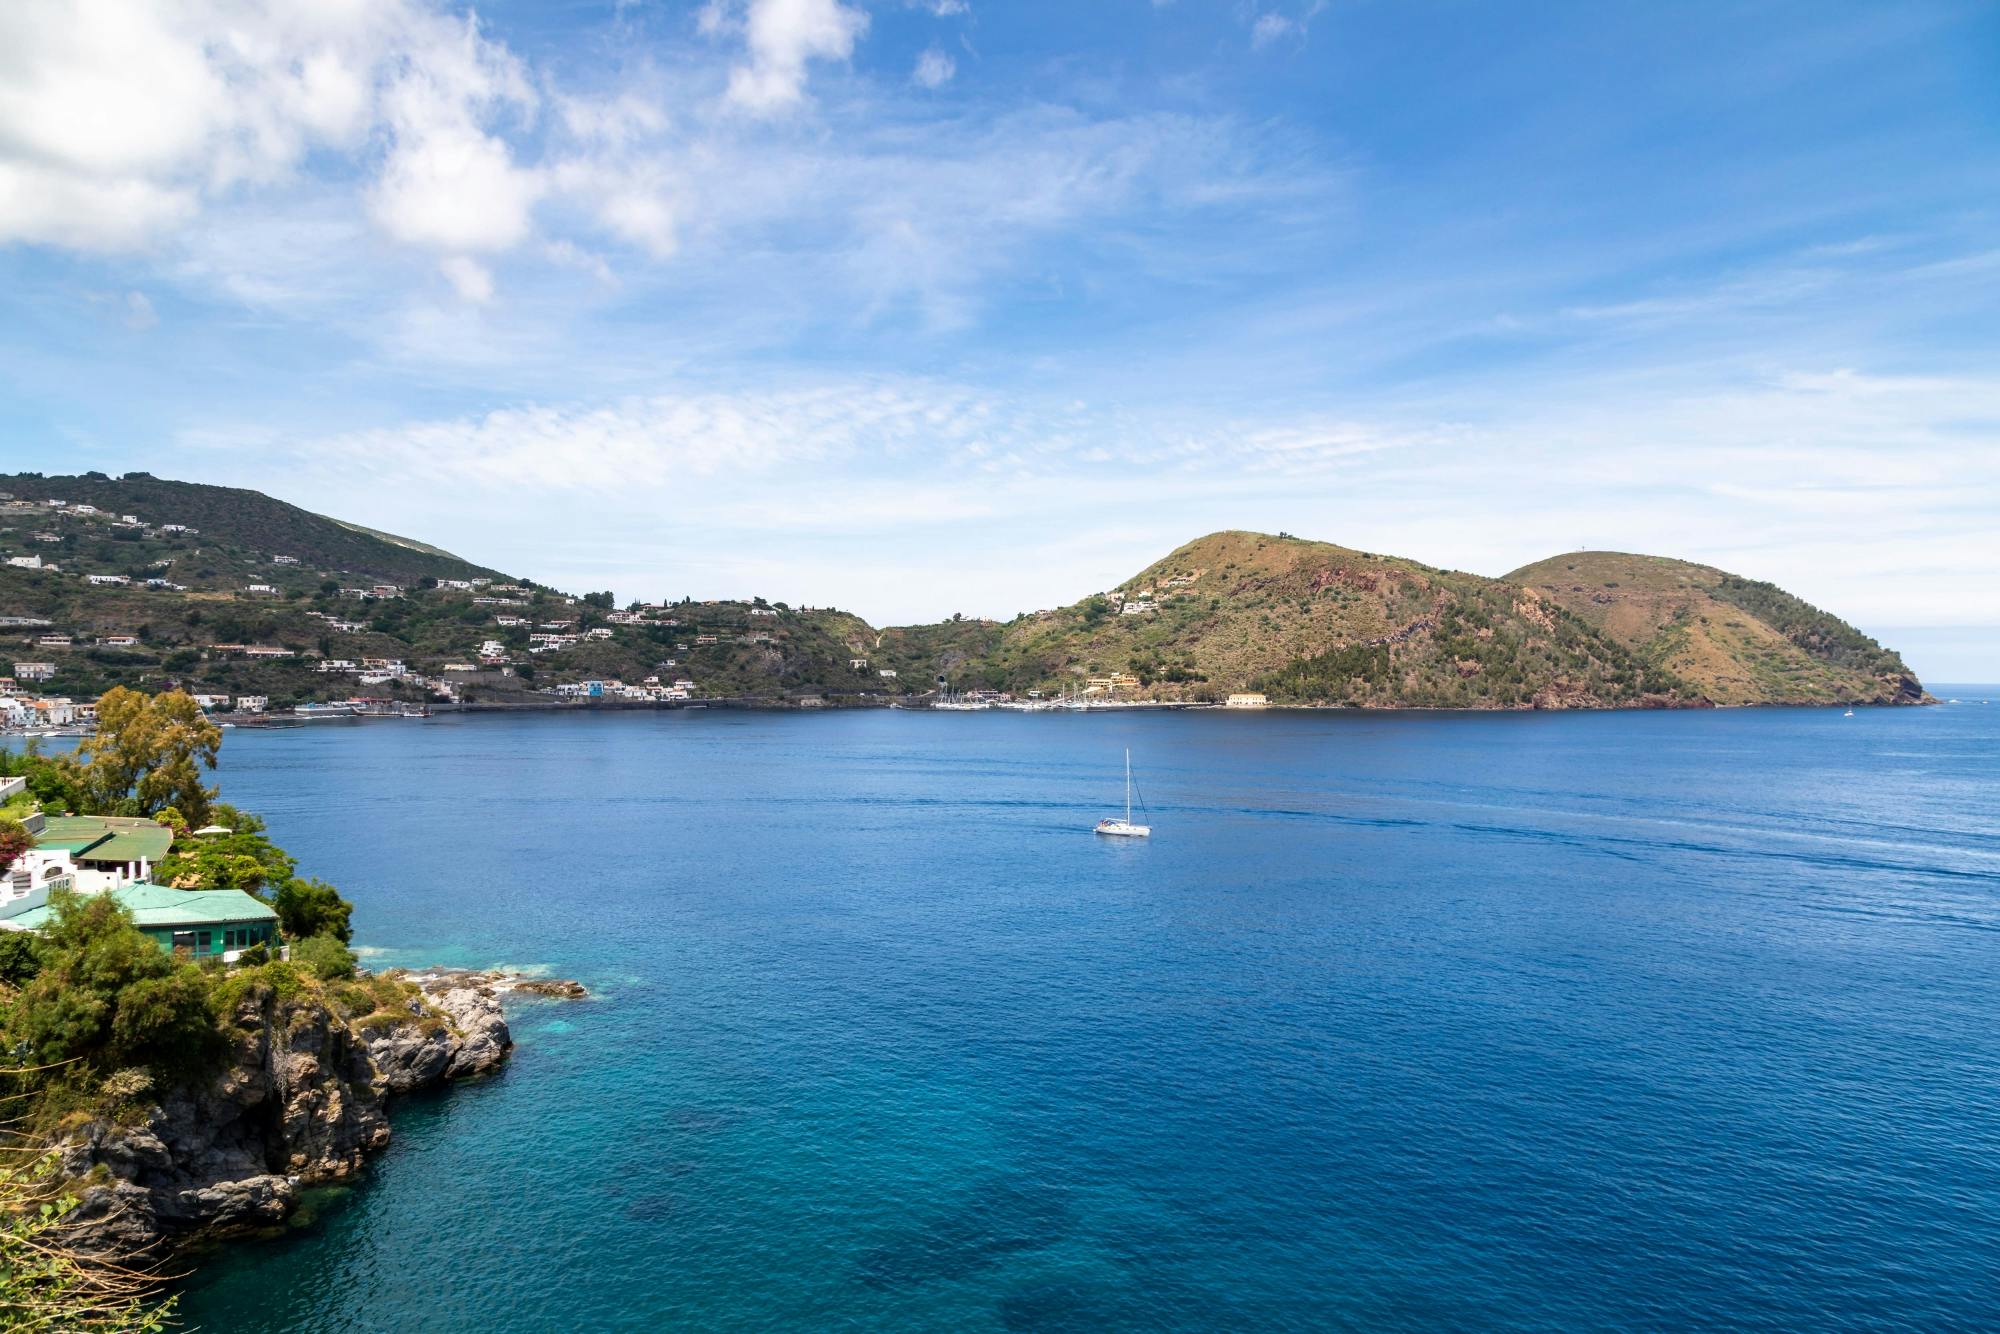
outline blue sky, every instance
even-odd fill
[[[1221,527],[1280,529],[1491,574],[1578,545],[1681,555],[1780,583],[1882,635],[1934,679],[2000,678],[2000,11],[1987,4],[1628,6],[1105,0],[819,0],[459,5],[410,0],[295,6],[264,0],[25,2],[0,8],[0,463],[48,471],[98,467],[247,485],[543,579],[631,596],[751,594],[849,607],[879,622],[1048,607],[1116,582],[1187,538]]]

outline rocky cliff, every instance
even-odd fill
[[[129,1263],[155,1262],[187,1240],[263,1230],[283,1222],[305,1186],[349,1178],[390,1141],[386,1102],[394,1095],[498,1071],[513,1045],[493,981],[473,975],[433,975],[418,983],[379,977],[337,992],[305,987],[287,995],[262,983],[244,988],[226,1026],[231,1048],[220,1072],[147,1101],[136,1097],[119,1117],[70,1126],[60,1149],[65,1170],[77,1184],[80,1204],[70,1217],[77,1244]]]

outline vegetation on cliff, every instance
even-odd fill
[[[0,933],[0,1040],[14,1057],[9,1143],[0,1146],[0,1215],[15,1229],[0,1236],[0,1329],[13,1301],[23,1312],[78,1292],[100,1304],[90,1323],[54,1327],[148,1328],[159,1312],[133,1304],[130,1291],[92,1286],[97,1269],[63,1240],[75,1193],[62,1194],[42,1165],[53,1144],[79,1127],[142,1120],[160,1091],[200,1083],[237,1048],[244,1002],[257,996],[291,997],[333,986],[326,1003],[356,1017],[388,1009],[412,1017],[406,984],[355,980],[354,956],[346,947],[351,906],[329,886],[297,876],[294,861],[266,837],[261,822],[220,802],[199,775],[214,762],[221,735],[181,693],[150,696],[120,689],[100,700],[101,730],[73,755],[0,754],[0,768],[21,773],[51,813],[147,816],[174,830],[170,854],[156,868],[164,883],[187,889],[238,888],[272,903],[296,962],[279,962],[253,946],[235,968],[164,951],[109,894],[54,894],[52,919],[40,933]],[[40,1270],[8,1269],[5,1249],[11,1239],[43,1259]],[[201,821],[230,832],[195,836],[185,810]],[[0,870],[23,850],[9,842]]]
[[[1421,707],[1607,706],[1687,701],[1686,689],[1674,674],[1647,664],[1530,592],[1481,577],[1283,535],[1223,531],[1189,543],[1106,594],[1019,619],[999,630],[982,672],[986,682],[1007,688],[1082,689],[1092,679],[1123,672],[1139,682],[1128,693],[1159,699],[1213,701],[1242,688],[1262,690],[1276,702]]]
[[[1768,583],[1751,580],[1708,566],[1659,557],[1613,552],[1575,552],[1515,570],[1508,579],[1536,591],[1648,663],[1674,674],[1718,704],[1906,703],[1924,699],[1922,688],[1898,655],[1845,622]]]
[[[41,933],[9,936],[0,963],[17,989],[0,1010],[0,1036],[41,1073],[27,1080],[27,1090],[44,1109],[88,1097],[95,1082],[139,1067],[162,1079],[184,1079],[213,1064],[222,1050],[220,1029],[242,977],[162,951],[111,896],[57,893],[52,923]],[[200,783],[200,768],[214,765],[221,735],[184,694],[147,695],[120,689],[100,700],[100,730],[72,755],[9,755],[4,768],[23,770],[52,813],[149,816],[175,832],[169,853],[154,870],[159,882],[182,890],[234,888],[271,902],[286,938],[302,943],[323,937],[308,953],[319,964],[346,954],[351,906],[329,886],[296,876],[296,862],[268,839],[261,821],[215,800],[216,791]],[[192,834],[183,808],[194,811],[228,833]]]

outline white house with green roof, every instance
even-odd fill
[[[279,944],[277,915],[268,905],[239,889],[182,890],[140,881],[103,891],[131,913],[139,929],[167,950],[183,950],[196,959],[218,957],[230,963],[244,950],[261,943],[276,951]],[[39,931],[53,919],[50,890],[38,889],[24,898],[0,904],[0,930]]]
[[[74,865],[75,887],[79,892],[96,892],[146,880],[155,864],[167,855],[173,840],[172,830],[149,819],[101,816],[47,816],[34,844],[37,851],[66,853]]]

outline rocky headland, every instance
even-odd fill
[[[395,1096],[494,1074],[506,1064],[514,1044],[501,1003],[505,996],[583,997],[579,983],[487,970],[433,970],[363,975],[350,984],[276,986],[252,980],[233,999],[226,1028],[230,1047],[217,1073],[157,1092],[139,1075],[115,1114],[66,1121],[57,1152],[80,1200],[67,1225],[77,1245],[126,1264],[155,1264],[190,1242],[268,1231],[284,1223],[307,1186],[350,1180],[391,1140],[388,1106]]]

